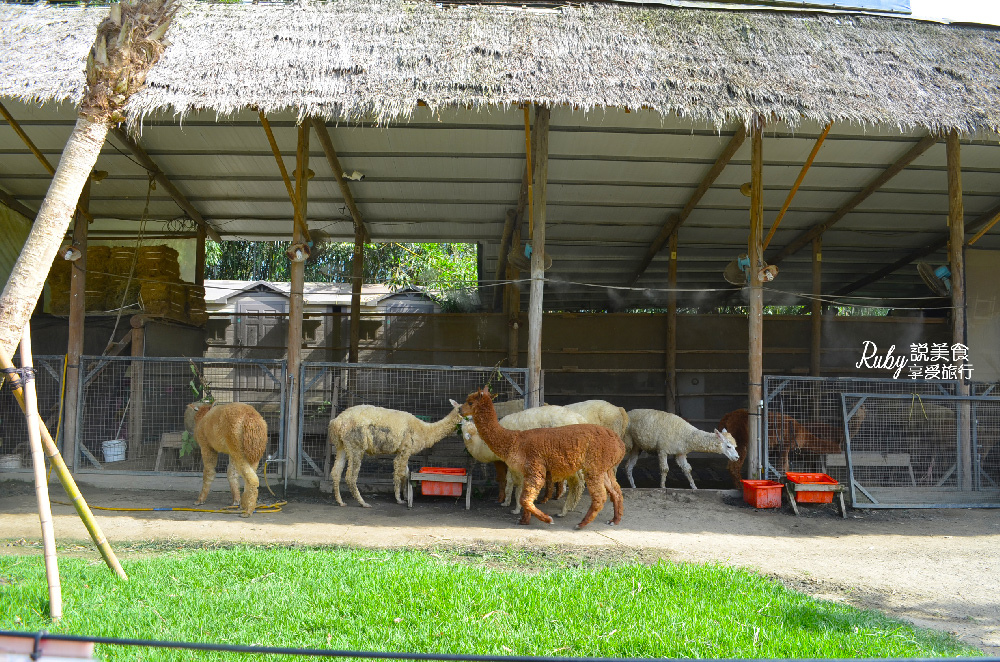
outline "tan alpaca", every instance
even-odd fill
[[[336,459],[331,474],[336,501],[339,505],[344,506],[340,491],[340,479],[346,464],[347,470],[346,481],[356,501],[364,508],[370,507],[362,498],[357,487],[357,480],[364,455],[395,454],[393,476],[394,492],[397,503],[402,504],[401,492],[405,482],[408,459],[413,454],[429,448],[454,431],[461,418],[458,412],[459,404],[451,399],[453,410],[445,417],[437,422],[427,423],[406,412],[367,405],[359,405],[346,409],[328,425],[328,442],[336,449]]]
[[[523,511],[519,524],[529,524],[532,515],[544,522],[551,523],[553,519],[537,508],[534,502],[549,477],[555,481],[566,480],[582,469],[587,488],[591,495],[591,506],[576,528],[582,528],[592,521],[607,501],[609,491],[614,507],[614,517],[608,524],[619,524],[623,514],[623,495],[613,473],[625,454],[625,445],[616,434],[605,427],[589,424],[582,424],[518,431],[507,430],[500,425],[488,391],[485,387],[470,394],[459,410],[462,415],[471,415],[481,438],[497,456],[503,459],[510,469],[515,470],[523,476],[524,485],[520,501]]]
[[[185,427],[199,445],[203,462],[203,484],[196,505],[204,504],[207,500],[211,482],[214,477],[219,453],[227,453],[230,457],[227,474],[233,498],[233,505],[242,507],[241,517],[249,517],[256,507],[259,482],[256,472],[257,465],[265,452],[268,442],[266,421],[252,406],[242,403],[233,403],[216,405],[202,400],[188,405],[185,414]],[[243,477],[245,485],[242,500],[240,496],[238,474]]]

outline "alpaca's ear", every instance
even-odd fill
[[[453,399],[449,399],[449,401],[454,409],[460,407],[460,404]]]

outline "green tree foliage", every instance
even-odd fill
[[[475,244],[459,243],[368,243],[365,248],[364,283],[384,283],[394,288],[419,287],[428,289],[445,303],[456,303],[467,298],[477,283],[477,253]],[[231,241],[219,243],[208,241],[206,247],[206,279],[288,281],[290,277],[290,263],[285,253],[289,242],[265,242]],[[306,264],[305,280],[311,282],[350,282],[353,271],[353,242],[331,242],[317,245]]]

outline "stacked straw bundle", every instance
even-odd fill
[[[205,325],[208,318],[205,308],[204,288],[181,281],[177,250],[164,245],[134,247],[124,246],[92,246],[88,248],[86,307],[87,312],[102,312],[140,306],[146,314],[197,326]],[[51,313],[59,315],[68,314],[71,271],[71,262],[56,258],[49,275]]]

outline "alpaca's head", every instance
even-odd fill
[[[458,411],[463,416],[473,416],[476,410],[489,411],[493,411],[492,397],[488,390],[488,387],[484,386],[483,389],[470,393],[466,400],[460,407]]]
[[[739,455],[736,446],[735,438],[724,428],[722,431],[716,430],[714,432],[719,442],[720,448],[719,452],[731,461],[735,461],[739,459]]]
[[[200,400],[187,405],[184,416],[185,428],[188,432],[193,434],[196,422],[212,407],[212,402],[204,400]]]

